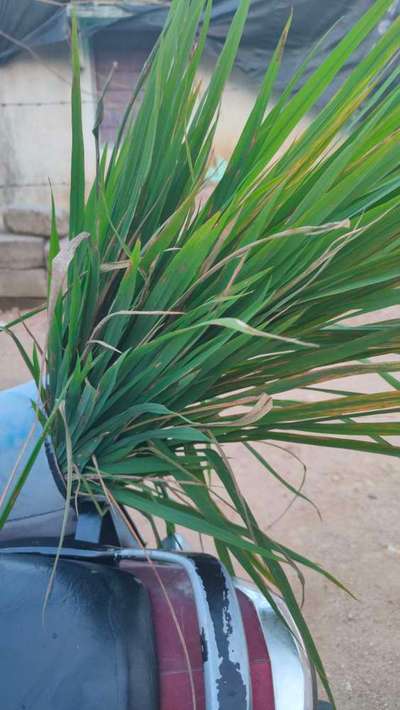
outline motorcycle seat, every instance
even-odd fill
[[[150,602],[145,587],[131,574],[107,565],[64,559],[58,561],[54,582],[46,607],[44,602],[55,558],[33,554],[0,553],[0,624],[1,630],[0,653],[1,710],[142,710],[158,710],[158,673]]]

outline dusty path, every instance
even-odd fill
[[[317,575],[307,573],[305,613],[320,648],[336,695],[339,710],[400,710],[400,468],[398,459],[364,454],[288,445],[289,451],[299,456],[307,466],[306,493],[318,506],[322,516],[322,522],[308,504],[298,500],[286,515],[269,530],[270,534],[320,563],[348,585],[359,600],[354,601]],[[269,479],[256,463],[243,454],[239,447],[231,446],[229,452],[241,483],[258,517],[266,527],[281,513],[290,500],[289,495],[277,484]],[[0,390],[28,380],[28,374],[11,340],[0,333]],[[267,448],[271,461],[282,472],[291,471],[290,481],[299,483],[301,475],[300,466],[290,455],[272,447]],[[378,384],[372,376],[362,384],[373,390]],[[36,324],[35,331],[44,336],[44,322]],[[6,321],[11,313],[0,313],[0,321]],[[20,329],[21,336],[27,344],[29,336]],[[354,388],[360,383],[352,381]]]

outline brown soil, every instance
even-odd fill
[[[286,452],[266,444],[264,448],[273,464],[295,484],[301,481],[301,467],[292,454],[299,457],[307,467],[306,493],[320,509],[322,522],[311,505],[298,499],[287,513],[268,530],[271,535],[321,564],[346,584],[357,597],[357,601],[340,591],[318,574],[306,572],[305,614],[314,634],[333,686],[339,710],[400,710],[400,531],[399,516],[400,488],[399,462],[395,458],[293,445],[286,446]],[[290,502],[290,494],[274,481],[238,446],[231,446],[229,452],[239,480],[259,520],[263,522],[266,530]],[[4,334],[0,334],[0,390],[28,380],[29,376],[11,340]],[[45,318],[39,317],[33,327],[42,340],[45,332]],[[370,376],[361,386],[370,389],[381,388],[381,382]],[[6,321],[16,313],[9,310],[0,314],[0,321]],[[26,344],[29,340],[29,335],[20,327],[18,332]],[[349,387],[360,388],[360,381],[354,379]]]

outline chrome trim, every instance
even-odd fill
[[[287,626],[256,587],[242,580],[234,579],[235,586],[247,596],[253,604],[257,612],[264,635],[270,659],[272,671],[275,703],[275,710],[317,710],[317,697],[315,672],[309,660],[301,637],[291,615],[281,597],[271,592],[275,602],[287,624]]]
[[[191,554],[189,557],[183,554],[157,550],[123,549],[114,551],[115,561],[130,560],[153,561],[178,565],[184,569],[191,581],[197,611],[200,633],[205,651],[203,655],[203,662],[206,704],[207,710],[252,710],[250,670],[246,639],[239,605],[233,581],[222,564],[211,556]],[[216,563],[222,576],[223,589],[213,593],[213,580],[208,580],[207,563],[214,566],[214,579]],[[237,684],[238,693],[233,693],[232,678]]]

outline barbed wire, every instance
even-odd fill
[[[110,5],[110,0],[65,0],[64,2],[60,0],[33,0],[41,4],[42,4],[65,8],[69,5],[100,5]],[[138,4],[149,5],[153,5],[168,6],[170,4],[169,0],[137,0]]]
[[[50,189],[49,182],[39,182],[37,183],[14,183],[0,184],[0,189],[9,189],[41,187],[46,187]],[[68,186],[70,185],[69,181],[60,181],[56,182],[51,180],[51,186]]]
[[[0,36],[2,36],[11,43],[30,54],[33,60],[54,76],[60,81],[65,84],[70,88],[72,87],[72,79],[62,74],[56,70],[25,42],[20,40],[0,29]],[[135,82],[128,84],[119,82],[114,80],[112,88],[122,90],[128,92],[132,92],[135,87]],[[102,91],[98,89],[91,90],[81,85],[81,94],[94,97],[98,100],[101,95]],[[96,58],[92,57],[90,62],[94,67],[94,73],[98,80],[104,82],[107,76],[96,69]],[[118,68],[118,62],[113,62]]]
[[[43,101],[9,102],[0,102],[0,107],[4,108],[9,107],[23,107],[27,106],[29,107],[52,106],[56,106],[61,105],[70,106],[71,102],[70,100],[62,100],[58,101]],[[94,100],[87,100],[80,103],[85,104],[95,104],[98,103]],[[115,104],[116,107],[120,104]]]

